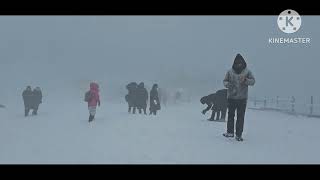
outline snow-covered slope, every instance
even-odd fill
[[[157,164],[167,163],[171,164],[190,163],[264,163],[320,163],[320,144],[318,130],[320,123],[319,119],[291,116],[275,112],[262,112],[248,109],[246,113],[245,126],[243,135],[244,141],[239,143],[233,139],[226,139],[221,134],[226,130],[226,122],[211,122],[207,120],[209,113],[205,116],[200,113],[204,107],[199,103],[182,104],[178,106],[171,105],[162,109],[158,116],[133,115],[127,113],[127,104],[102,102],[102,106],[97,111],[96,120],[90,124],[87,122],[88,114],[86,104],[81,100],[73,101],[69,99],[61,100],[57,99],[47,99],[40,107],[38,116],[23,117],[23,105],[18,99],[4,109],[0,109],[0,163],[101,163],[105,164],[114,163],[146,163]]]

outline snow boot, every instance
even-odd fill
[[[234,137],[234,134],[232,133],[223,133],[223,137],[224,136],[228,138],[230,137]]]
[[[236,139],[238,141],[243,141],[243,138],[239,136],[236,136],[235,140]]]

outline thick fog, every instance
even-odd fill
[[[126,92],[125,85],[131,81],[144,82],[149,92],[153,83],[158,83],[159,87],[176,88],[183,88],[196,97],[210,93],[223,87],[222,81],[227,70],[231,68],[236,53],[242,54],[256,79],[256,85],[249,89],[249,96],[295,96],[307,99],[310,95],[314,95],[319,100],[319,93],[320,87],[318,71],[320,60],[319,50],[320,44],[320,18],[316,16],[302,16],[302,26],[298,32],[288,35],[279,30],[277,23],[277,16],[0,16],[0,78],[1,82],[0,97],[0,103],[7,104],[13,97],[21,98],[21,94],[27,85],[40,86],[43,91],[44,97],[57,97],[64,93],[70,95],[82,96],[90,81],[98,81],[101,87],[101,96],[106,99],[123,101]],[[311,44],[269,44],[268,39],[274,37],[311,37]]]

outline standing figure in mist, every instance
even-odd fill
[[[32,86],[27,86],[25,90],[23,91],[22,95],[24,103],[25,112],[25,116],[28,116],[30,109],[32,109],[33,93],[31,87]]]
[[[174,103],[177,104],[181,99],[182,94],[180,90],[176,91],[176,92],[174,96]]]
[[[234,137],[234,121],[235,111],[237,111],[236,132],[236,141],[243,141],[242,134],[243,130],[245,113],[248,96],[248,86],[253,86],[255,83],[255,79],[251,71],[247,67],[247,65],[243,57],[239,54],[237,54],[231,69],[227,72],[223,81],[224,85],[227,89],[228,112],[227,133],[222,134],[226,137]]]
[[[166,89],[162,88],[159,88],[159,92],[158,90],[159,94],[159,99],[161,103],[165,106],[167,105],[168,95]]]
[[[37,115],[38,110],[39,106],[42,102],[42,92],[40,88],[41,87],[36,87],[32,92],[32,108],[33,110],[32,115]]]
[[[130,83],[129,83],[126,87],[128,91],[128,93],[125,97],[125,99],[128,104],[128,110],[129,114],[131,112],[131,108],[133,108],[133,114],[135,114],[137,101],[136,95],[137,93],[137,86],[138,86],[136,82],[132,82]]]
[[[149,106],[150,113],[149,115],[153,114],[156,115],[157,110],[160,110],[161,109],[159,97],[158,92],[158,85],[156,84],[154,84],[150,92],[150,108]]]
[[[144,86],[144,83],[142,82],[138,85],[137,90],[137,95],[136,93],[137,102],[137,107],[139,111],[139,114],[141,114],[141,110],[143,109],[145,115],[147,115],[146,111],[147,105],[148,96],[148,92]]]
[[[92,82],[91,84],[90,82],[90,90],[86,92],[85,96],[85,100],[88,104],[89,116],[89,122],[93,121],[94,117],[95,119],[96,109],[97,105],[100,106],[99,88],[99,85],[96,83]]]

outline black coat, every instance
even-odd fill
[[[32,103],[33,107],[38,107],[40,103],[41,105],[42,102],[42,92],[41,91],[33,90],[33,96]]]
[[[33,104],[33,94],[32,90],[27,90],[27,89],[23,91],[22,95],[24,103],[24,106],[27,108],[32,108]]]
[[[132,106],[136,106],[137,102],[137,84],[133,82],[131,83],[129,83],[126,87],[128,91],[128,93],[125,98],[129,105]]]
[[[138,108],[145,108],[147,107],[148,93],[146,89],[145,87],[144,89],[144,86],[140,84],[137,89],[136,96],[136,104]]]
[[[150,92],[150,111],[153,111],[160,110],[160,106],[161,108],[160,104],[159,97],[157,89],[153,88]]]
[[[218,90],[216,93],[217,96],[216,97],[215,101],[216,101],[215,103],[218,109],[226,109],[227,107],[227,89],[220,89],[222,90]]]
[[[223,90],[218,90],[217,92],[201,98],[204,103],[208,105],[207,110],[211,109],[216,111],[225,110],[227,107],[227,89],[221,89]]]

